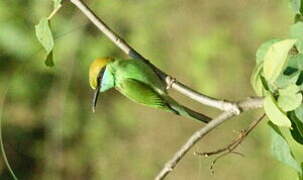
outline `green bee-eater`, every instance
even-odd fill
[[[95,89],[95,93],[93,101],[93,112],[95,109],[99,93],[99,92],[103,92],[108,90],[114,88],[127,97],[135,102],[151,107],[156,108],[175,113],[175,114],[193,118],[203,122],[209,122],[210,118],[206,116],[199,113],[193,111],[177,103],[175,100],[168,96],[165,84],[164,83],[153,70],[153,69],[143,62],[136,60],[130,59],[126,60],[111,58],[99,58],[92,62],[89,71],[89,80],[91,88]]]

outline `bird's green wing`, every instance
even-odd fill
[[[137,60],[117,60],[110,66],[114,67],[112,68],[115,73],[115,77],[118,79],[126,79],[124,78],[134,79],[146,84],[150,86],[157,91],[165,93],[166,91],[164,83],[160,80],[158,76],[149,66],[142,62]]]
[[[164,97],[159,94],[150,86],[143,82],[134,79],[130,79],[126,78],[118,82],[116,87],[117,87],[119,91],[130,99],[138,103],[152,107],[157,108],[158,108],[171,112],[177,113],[169,104]]]
[[[191,110],[181,105],[180,105],[174,100],[168,96],[163,94],[161,95],[155,91],[152,87],[148,85],[143,82],[133,79],[129,79],[127,78],[123,80],[116,84],[117,89],[123,94],[130,99],[136,102],[147,106],[164,110],[179,115],[192,118],[206,123],[212,120],[208,117],[204,115]]]

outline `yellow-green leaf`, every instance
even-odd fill
[[[300,14],[302,10],[301,8],[302,4],[301,5],[301,0],[290,0],[291,5],[292,9],[296,14]]]
[[[272,142],[271,147],[271,151],[275,158],[281,162],[291,167],[297,171],[301,176],[302,174],[302,169],[300,166],[300,165],[295,158],[291,149],[289,145],[279,128],[270,122],[268,123],[271,128]]]
[[[53,57],[52,52],[54,45],[54,39],[50,28],[49,21],[47,18],[42,18],[39,23],[39,24],[35,26],[36,34],[38,40],[41,44],[45,50],[46,52],[46,60],[45,64],[48,65],[53,65]]]
[[[269,93],[268,93],[264,100],[264,109],[266,114],[270,120],[272,122],[276,125],[281,127],[285,127],[290,128],[291,126],[291,122],[285,114],[286,113],[283,113],[277,105],[277,103],[273,96]]]
[[[263,65],[263,63],[258,64],[254,69],[251,77],[251,84],[253,87],[253,88],[258,96],[263,96],[263,92],[264,90],[262,82],[260,78],[260,75],[262,71]]]
[[[36,34],[37,37],[39,41],[44,48],[48,55],[51,52],[54,46],[54,41],[52,33],[50,29],[49,22],[47,19],[48,18],[42,18],[39,23],[39,24],[35,26]]]
[[[285,112],[291,111],[294,110],[301,105],[302,101],[302,94],[299,92],[300,88],[300,87],[293,84],[294,85],[289,85],[289,86],[283,89],[280,89],[279,92],[278,104],[281,109]]]
[[[268,50],[264,58],[264,65],[263,70],[265,79],[270,83],[272,84],[277,78],[283,69],[284,65],[286,64],[287,60],[288,53],[295,43],[297,41],[294,39],[287,39],[273,44]]]

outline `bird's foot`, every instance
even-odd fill
[[[165,79],[167,85],[166,88],[168,90],[172,88],[172,86],[176,81],[176,79],[170,76],[167,76]]]

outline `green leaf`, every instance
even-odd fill
[[[288,116],[292,123],[292,127],[293,127],[290,131],[293,138],[299,143],[303,145],[303,124],[297,117],[294,111],[288,113]]]
[[[303,32],[302,26],[303,28],[303,23],[301,22],[297,22],[297,23],[292,25],[290,28],[290,34],[291,38],[302,39],[303,37],[302,31]]]
[[[295,111],[296,116],[301,122],[302,124],[303,122],[303,104],[301,104]]]
[[[270,89],[269,85],[265,79],[264,76],[260,75],[260,80],[261,80],[264,91],[265,92],[270,91]]]
[[[284,70],[284,72],[280,74],[278,78],[275,82],[274,84],[279,88],[284,88],[290,85],[295,85],[299,86],[302,91],[303,87],[303,54],[300,53],[295,55],[290,56],[288,61],[287,66]]]
[[[293,72],[290,73],[292,74],[287,75],[283,73],[281,73],[277,79],[274,84],[275,84],[275,86],[279,89],[283,89],[293,84],[293,85],[296,84],[297,80],[298,80],[301,73],[300,71],[296,70]]]
[[[39,24],[35,26],[36,31],[36,35],[39,41],[42,45],[48,54],[49,53],[52,51],[52,50],[54,46],[54,42],[52,33],[49,24],[49,20],[48,22],[47,18],[42,18],[39,23]]]
[[[54,45],[54,41],[52,33],[50,28],[49,21],[47,18],[44,18],[40,20],[39,24],[35,26],[36,34],[37,38],[45,50],[46,52],[46,60],[45,64],[53,64],[52,56],[53,58],[52,52]]]
[[[301,13],[301,8],[302,4],[301,6],[301,0],[290,0],[292,9],[293,9],[294,13],[299,14]]]
[[[295,109],[301,105],[302,101],[302,95],[303,94],[299,93],[300,88],[298,86],[294,85],[291,85],[286,88],[282,89],[279,90],[278,106],[285,112],[291,111]]]
[[[258,64],[254,69],[251,77],[251,84],[254,90],[258,96],[263,96],[263,92],[264,90],[263,85],[262,83],[260,74],[261,74],[263,66],[263,63]]]
[[[266,54],[264,58],[264,63],[263,70],[265,79],[271,84],[276,80],[282,71],[284,66],[287,62],[288,53],[293,46],[296,41],[297,40],[292,39],[288,39],[272,44],[274,45],[271,45]]]
[[[303,17],[302,14],[296,14],[294,18],[294,22],[297,23],[298,22],[302,22],[303,21]]]
[[[302,169],[298,162],[296,161],[290,148],[288,143],[285,138],[282,134],[280,130],[277,126],[270,122],[268,124],[271,128],[272,141],[271,150],[273,156],[281,162],[291,167],[297,171],[301,176],[302,173]]]
[[[264,60],[264,57],[271,45],[282,40],[278,39],[273,39],[271,40],[270,40],[262,44],[258,49],[256,53],[256,62],[258,66],[261,62],[265,61]]]
[[[301,162],[301,170],[302,174],[300,173],[298,173],[299,180],[303,180],[303,162]]]
[[[303,71],[303,54],[301,53],[298,54],[290,57],[288,63],[287,67],[290,67],[300,71]]]
[[[269,118],[271,122],[272,122],[278,126],[290,128],[291,126],[291,122],[288,118],[280,109],[277,105],[275,100],[273,96],[269,93],[268,93],[264,100],[264,109],[266,114]]]
[[[290,31],[290,36],[291,38],[295,38],[299,40],[296,42],[296,46],[299,52],[303,53],[303,22],[297,22],[297,23],[291,26]]]
[[[53,56],[53,52],[51,51],[47,56],[45,61],[45,65],[49,67],[53,67],[54,65]]]

